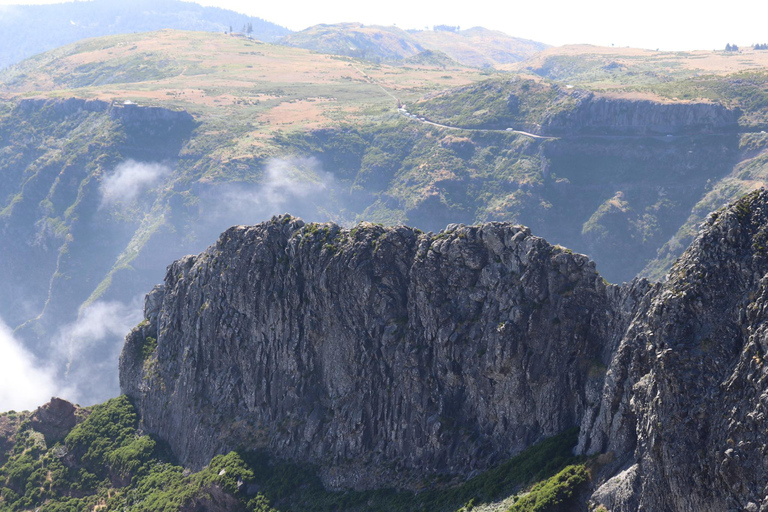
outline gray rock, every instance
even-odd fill
[[[609,363],[607,347],[616,343],[630,316],[623,302],[633,303],[646,286],[623,290],[604,284],[591,261],[532,236],[527,228],[497,222],[478,227],[456,226],[436,236],[403,227],[386,228],[365,223],[349,231],[332,224],[306,225],[285,215],[253,227],[237,226],[224,233],[218,243],[199,256],[183,258],[169,267],[164,287],[156,287],[147,299],[146,322],[128,337],[121,359],[121,389],[137,403],[145,429],[168,441],[182,463],[199,469],[214,455],[239,446],[268,449],[274,456],[318,464],[326,486],[366,488],[386,486],[417,487],[425,476],[438,473],[464,474],[488,468],[544,438],[578,425],[592,404],[587,394],[588,382],[603,380],[598,369]],[[141,351],[147,337],[157,338],[157,352],[144,362]]]
[[[759,190],[707,219],[705,228],[671,270],[666,283],[652,288],[637,306],[634,318],[613,356],[594,421],[588,413],[582,424],[581,450],[586,453],[613,452],[625,463],[634,463],[636,492],[630,494],[609,480],[592,496],[595,501],[611,505],[610,510],[656,510],[701,511],[744,510],[762,501],[768,465],[764,452],[768,438],[763,422],[768,404],[768,368],[763,361],[766,353],[763,345],[768,333],[768,256],[765,245],[768,216],[768,193]]]

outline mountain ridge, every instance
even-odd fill
[[[43,358],[63,340],[68,350],[84,351],[85,342],[67,341],[89,307],[118,302],[129,326],[140,313],[136,297],[162,277],[167,261],[202,250],[229,225],[255,223],[287,209],[308,220],[332,220],[349,226],[360,219],[436,231],[454,222],[508,221],[525,224],[547,239],[591,255],[608,281],[625,281],[642,271],[658,280],[682,251],[706,212],[768,181],[767,136],[742,121],[762,108],[758,96],[745,89],[744,102],[644,101],[515,76],[492,76],[478,69],[389,66],[219,34],[170,31],[112,36],[72,45],[26,61],[4,77],[3,91],[14,96],[0,108],[0,151],[16,157],[1,159],[0,234],[7,242],[0,271],[11,292],[0,299],[1,317],[16,330],[21,342]],[[102,111],[74,108],[78,102],[97,100],[141,114],[156,108],[189,113],[195,123],[127,123]],[[118,393],[111,361],[103,377],[113,384],[95,386],[91,374],[81,384],[102,394],[81,401],[93,403]],[[86,353],[116,361],[121,325],[111,339]],[[125,172],[144,181],[128,182],[124,196],[107,187]],[[553,129],[555,139],[537,139],[505,130],[510,127],[532,133]],[[19,283],[24,274],[14,269],[34,261],[42,272]],[[460,129],[429,125],[418,116]],[[407,118],[392,95],[408,106]]]

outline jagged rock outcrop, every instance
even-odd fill
[[[764,363],[768,344],[768,193],[759,190],[727,209],[711,214],[693,244],[674,266],[666,283],[656,286],[642,302],[611,363],[596,416],[587,415],[582,426],[582,447],[589,453],[613,451],[627,468],[601,487],[593,498],[613,511],[656,510],[697,511],[768,510],[765,476],[768,472],[768,448],[765,419],[768,396],[768,368]]]
[[[475,227],[454,227],[436,236],[411,229],[362,225],[348,232],[335,225],[306,225],[287,216],[256,226],[231,228],[203,255],[181,259],[169,267],[164,286],[156,288],[147,298],[147,321],[128,336],[121,360],[121,388],[136,402],[146,429],[167,440],[182,463],[200,468],[215,454],[239,446],[269,449],[275,456],[318,464],[326,484],[335,487],[418,486],[421,477],[436,473],[466,473],[489,466],[550,435],[579,424],[589,404],[585,392],[589,381],[599,381],[617,340],[635,300],[635,290],[606,285],[589,260],[531,235],[527,228],[498,223]]]
[[[43,434],[46,440],[50,444],[62,440],[71,429],[78,423],[77,410],[78,408],[68,401],[59,398],[53,397],[50,402],[40,407],[34,412],[30,418],[30,424],[31,428]]]
[[[146,321],[128,336],[121,360],[121,387],[136,402],[146,428],[168,441],[183,463],[199,467],[216,453],[238,446],[267,449],[276,456],[317,463],[326,484],[335,487],[418,486],[417,474],[470,472],[491,465],[542,437],[580,423],[579,454],[602,454],[591,502],[613,511],[705,511],[768,510],[768,447],[765,424],[768,384],[768,192],[761,190],[709,216],[696,239],[662,284],[638,280],[620,287],[604,284],[588,260],[531,235],[526,228],[504,224],[449,228],[438,235],[363,225],[349,232],[334,225],[307,225],[285,216],[257,226],[231,228],[203,255],[185,258],[170,266],[165,283],[147,296]]]

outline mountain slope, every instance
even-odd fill
[[[376,200],[375,195],[391,181],[394,167],[383,173],[360,173],[396,164],[417,145],[421,154],[438,142],[423,139],[422,130],[396,118],[394,100],[345,60],[219,34],[161,31],[156,33],[113,36],[77,43],[36,57],[4,73],[3,93],[16,96],[0,108],[0,174],[0,235],[9,248],[0,255],[0,273],[8,291],[0,301],[0,315],[30,351],[55,365],[62,378],[77,386],[78,399],[89,404],[117,394],[116,361],[124,323],[135,323],[134,297],[161,277],[167,261],[204,249],[228,225],[259,221],[288,208],[316,220],[353,218]],[[365,70],[408,98],[451,83],[472,81],[479,74],[468,70],[443,79],[443,70]],[[384,125],[369,122],[392,110]],[[37,270],[25,279],[25,262]],[[91,372],[97,363],[104,372]]]
[[[4,48],[0,56],[0,69],[17,63],[30,56],[68,44],[78,40],[113,34],[143,32],[166,29],[191,30],[221,32],[228,31],[230,26],[237,32],[245,25],[251,24],[254,38],[265,41],[273,41],[290,33],[288,29],[263,20],[220,8],[204,7],[194,3],[175,0],[134,0],[127,2],[116,0],[95,0],[87,2],[70,2],[48,5],[22,5],[0,6],[0,47]]]
[[[739,190],[750,190],[764,182],[758,156],[768,141],[761,133],[738,134],[745,110],[706,102],[642,101],[516,77],[495,77],[474,68],[392,66],[211,33],[161,31],[106,37],[78,43],[33,58],[2,74],[1,94],[10,99],[0,103],[0,240],[9,250],[0,253],[0,274],[10,290],[0,301],[0,314],[24,344],[45,360],[55,359],[63,379],[77,379],[81,403],[97,402],[118,393],[114,365],[123,328],[140,315],[137,296],[160,279],[168,260],[205,249],[230,224],[256,223],[287,210],[314,221],[404,223],[436,232],[448,224],[505,221],[524,223],[551,240],[590,255],[605,278],[616,283],[633,279],[673,236],[682,241],[704,207]],[[666,248],[654,275],[662,275],[685,242]],[[31,262],[40,272],[24,282],[24,265]],[[88,371],[99,360],[106,370],[95,377]],[[539,138],[508,131],[508,127],[545,135]],[[415,114],[454,127],[442,127],[414,118]],[[414,113],[408,116],[397,110],[397,99]],[[87,324],[105,327],[82,334]]]
[[[467,65],[478,67],[495,67],[516,62],[525,61],[549,46],[536,41],[513,37],[498,31],[489,30],[482,27],[474,27],[469,29],[456,31],[436,30],[411,31],[411,36],[426,48],[443,52],[458,62]]]
[[[371,25],[367,26],[359,23],[343,23],[328,25],[317,25],[282,38],[279,43],[331,54],[344,55],[376,62],[400,62],[426,50],[430,50],[443,53],[462,65],[477,67],[490,67],[522,61],[547,47],[542,43],[512,37],[500,32],[477,27],[462,31],[444,30],[403,30],[396,27],[388,27]]]
[[[396,27],[368,26],[358,23],[343,23],[330,25],[323,24],[310,27],[302,31],[287,36],[279,40],[281,44],[298,47],[329,54],[344,55],[376,62],[398,61],[415,55],[425,49],[405,31]]]

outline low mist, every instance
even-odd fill
[[[221,232],[236,224],[253,224],[268,220],[274,215],[287,213],[304,218],[308,222],[334,220],[339,221],[341,189],[331,173],[326,172],[318,159],[304,157],[271,158],[265,165],[257,182],[201,184],[195,192],[199,201],[199,211],[181,213],[190,223],[186,228],[194,231],[177,231],[184,238],[167,238],[144,249],[152,254],[153,266],[136,267],[131,292],[109,289],[109,296],[118,300],[96,302],[80,310],[76,320],[60,318],[54,320],[59,326],[50,337],[45,362],[37,362],[11,334],[5,325],[0,333],[2,353],[8,354],[1,366],[0,410],[35,408],[45,403],[54,395],[86,406],[119,395],[118,363],[125,337],[143,318],[143,294],[163,278],[165,267],[184,254],[200,252],[217,239]],[[146,163],[128,159],[103,179],[100,190],[102,206],[129,204],[171,176],[171,167],[161,163]],[[77,275],[75,279],[90,279],[100,283],[101,275]]]
[[[68,400],[89,404],[115,396],[119,393],[117,371],[119,358],[125,336],[143,319],[143,297],[136,297],[127,303],[116,301],[98,301],[83,309],[76,321],[61,328],[55,337],[54,348],[58,365],[62,370],[61,378],[69,392]]]
[[[137,297],[128,303],[117,302],[96,302],[82,310],[79,319],[60,328],[52,341],[48,360],[43,363],[39,361],[16,340],[7,325],[0,320],[0,381],[0,412],[11,410],[33,410],[46,403],[55,395],[75,403],[91,404],[116,396],[119,391],[117,369],[124,338],[142,318],[142,297]]]
[[[101,184],[102,198],[102,206],[119,202],[124,203],[129,203],[134,201],[140,193],[156,185],[161,179],[170,174],[171,170],[168,166],[160,163],[151,163],[139,162],[129,159],[117,166],[112,174],[106,177]]]
[[[55,380],[55,370],[43,367],[13,336],[11,331],[4,322],[0,320],[0,374],[0,412],[12,410],[32,410],[49,401],[51,397],[68,393],[59,387]]]
[[[308,221],[320,218],[327,218],[330,205],[333,201],[334,178],[331,174],[324,171],[320,162],[314,157],[271,158],[265,166],[263,177],[257,184],[231,184],[219,185],[204,195],[204,216],[218,220],[215,230],[222,231],[233,224],[252,224],[268,220],[274,215],[288,212],[294,215],[308,217]]]

